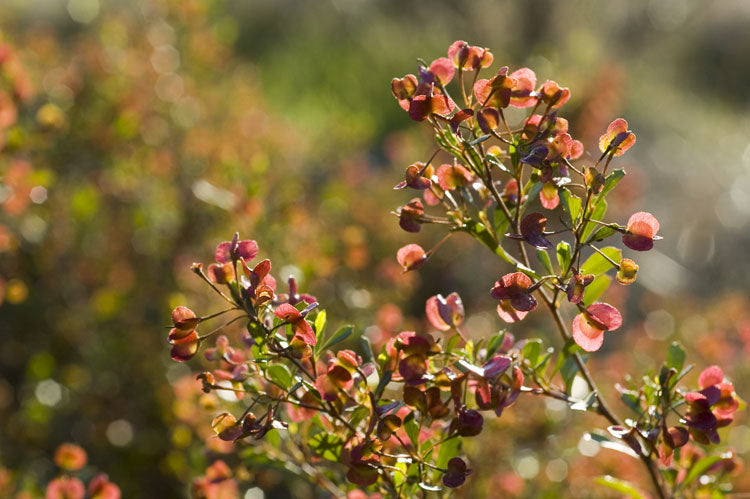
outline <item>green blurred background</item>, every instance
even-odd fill
[[[472,241],[453,237],[421,274],[401,276],[394,261],[395,249],[408,242],[434,243],[440,235],[429,227],[416,238],[401,231],[390,211],[409,199],[391,189],[409,163],[428,159],[432,138],[396,105],[389,88],[390,79],[416,70],[416,58],[437,59],[456,38],[493,49],[496,66],[532,67],[540,79],[553,78],[573,91],[563,114],[588,151],[613,117],[626,117],[639,140],[620,165],[629,170],[608,218],[623,222],[632,211],[647,210],[659,217],[664,238],[655,251],[639,256],[640,280],[625,293],[613,288],[607,300],[627,305],[625,329],[598,359],[611,385],[629,372],[640,375],[662,358],[669,340],[683,339],[699,367],[719,362],[747,400],[750,348],[747,248],[750,243],[750,3],[741,0],[528,1],[507,1],[275,0],[6,0],[0,3],[0,42],[14,52],[0,74],[0,111],[17,108],[17,119],[2,122],[0,164],[0,460],[23,486],[31,489],[55,475],[50,455],[59,442],[77,441],[88,450],[93,468],[107,471],[127,497],[185,497],[190,480],[206,468],[200,425],[174,395],[190,368],[171,362],[165,339],[171,305],[212,305],[188,269],[192,261],[210,261],[214,245],[237,231],[260,242],[262,256],[273,258],[277,279],[292,274],[325,305],[336,322],[354,322],[371,336],[422,324],[424,298],[439,292],[460,291],[468,308],[470,334],[480,336],[502,327],[487,292],[501,266]],[[587,490],[589,461],[621,470],[616,459],[579,446],[581,431],[567,412],[548,403],[533,424],[518,422],[510,410],[496,423],[497,433],[471,450],[477,476],[461,492],[466,497],[499,493],[512,497],[600,496],[604,492]],[[280,485],[282,476],[251,472],[247,484],[263,488],[272,497],[314,495],[308,487]],[[750,452],[750,429],[745,414],[726,437],[740,454]],[[542,320],[511,329],[521,338],[546,328]]]

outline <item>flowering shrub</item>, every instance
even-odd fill
[[[431,296],[425,303],[426,318],[439,333],[402,331],[375,349],[365,336],[351,349],[337,348],[354,333],[351,325],[329,332],[326,313],[312,295],[300,294],[295,279],[290,277],[286,294],[278,291],[269,259],[257,261],[258,243],[238,237],[218,245],[211,265],[193,264],[192,269],[229,307],[201,315],[184,306],[174,308],[169,336],[172,359],[184,363],[201,352],[215,367],[198,375],[203,391],[231,394],[230,410],[216,414],[211,426],[220,440],[242,445],[241,458],[249,463],[261,455],[303,475],[338,497],[357,489],[400,498],[459,487],[472,475],[471,460],[463,454],[462,441],[481,434],[487,417],[500,417],[523,394],[560,400],[574,410],[599,414],[608,428],[589,432],[589,437],[640,462],[657,497],[692,496],[699,490],[721,494],[725,473],[737,465],[732,455],[711,454],[710,445],[720,442],[719,429],[731,423],[742,402],[718,365],[703,369],[694,391],[681,383],[692,367],[679,343],[668,346],[664,363],[637,380],[629,377],[617,387],[631,416],[623,419],[606,401],[585,361],[602,347],[607,331],[617,331],[624,321],[616,306],[598,301],[614,279],[622,286],[635,282],[639,265],[609,240],[619,233],[623,245],[633,251],[649,251],[659,239],[657,219],[651,213],[637,212],[624,224],[606,221],[607,197],[626,173],[612,164],[636,142],[626,120],[614,119],[600,139],[596,161],[581,160],[585,146],[570,135],[567,121],[557,115],[571,93],[553,80],[538,84],[533,70],[503,67],[488,79],[479,76],[495,59],[489,50],[456,41],[445,56],[419,65],[417,73],[392,80],[392,93],[409,117],[430,127],[438,147],[428,160],[410,165],[395,189],[412,189],[418,194],[395,212],[401,228],[413,234],[429,224],[445,227],[448,232],[427,250],[414,243],[398,249],[396,259],[405,272],[429,268],[428,259],[455,233],[469,234],[499,258],[507,270],[487,284],[501,320],[512,325],[545,307],[559,339],[528,338],[524,331],[462,331],[465,309],[458,293]],[[211,485],[222,484],[228,494],[237,489],[228,466],[218,460],[194,488],[211,498]],[[643,497],[636,485],[607,475],[596,482],[631,497]],[[577,376],[588,386],[588,395],[578,399],[571,388]],[[232,340],[222,333],[238,322],[244,327]]]

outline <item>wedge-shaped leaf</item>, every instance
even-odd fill
[[[620,396],[622,401],[630,408],[640,416],[643,412],[639,400],[638,393],[634,391],[623,391]]]
[[[681,371],[684,365],[686,358],[686,353],[681,344],[675,341],[670,346],[667,353],[667,367],[672,368],[679,372]]]
[[[602,190],[598,195],[601,198],[605,197],[619,182],[625,175],[626,173],[624,169],[619,169],[612,171],[606,178]]]
[[[566,342],[559,354],[554,368],[550,376],[551,377],[555,375],[562,367],[566,360],[582,349],[578,346],[574,339],[571,336]]]
[[[529,207],[533,201],[537,199],[539,193],[542,189],[543,183],[539,181],[535,181],[535,182],[529,191],[527,195],[527,199],[523,206],[522,213],[527,212]]]
[[[603,199],[599,199],[596,204],[589,218],[596,220],[602,221],[605,214],[607,210],[607,202]],[[592,222],[588,222],[582,233],[581,241],[587,241],[590,236],[600,225]]]
[[[419,453],[419,428],[415,420],[414,412],[410,412],[406,417],[403,422],[405,430],[414,449],[416,449]]]
[[[495,156],[491,154],[489,154],[485,156],[485,157],[488,162],[494,166],[505,172],[510,173],[510,172],[504,164]]]
[[[392,377],[392,371],[388,370],[383,373],[383,374],[375,390],[374,394],[376,398],[380,397],[380,396],[390,381]]]
[[[681,489],[687,486],[702,475],[712,466],[721,460],[721,456],[707,456],[697,461],[689,470],[685,478],[677,487]]]
[[[594,252],[581,266],[579,270],[581,274],[592,274],[596,276],[606,272],[611,269],[614,268],[611,262],[607,260],[604,256],[598,252]],[[622,252],[618,247],[609,247],[601,248],[601,252],[615,262],[619,262],[622,257]]]
[[[572,387],[572,384],[579,369],[576,361],[574,355],[566,359],[563,364],[560,370],[560,373],[565,385],[566,392],[569,393]]]
[[[287,391],[291,387],[293,379],[291,372],[284,364],[273,364],[267,367],[266,372],[270,379],[275,383]]]
[[[596,302],[608,288],[612,281],[612,278],[607,275],[603,274],[595,278],[590,285],[585,288],[583,301],[587,304],[592,304]]]
[[[580,215],[581,207],[581,199],[571,193],[568,189],[563,187],[559,189],[559,193],[562,203],[563,209],[568,216],[570,220],[571,225],[575,225],[576,221]]]
[[[613,227],[605,226],[601,226],[594,232],[586,242],[589,243],[601,241],[613,235],[618,232]]]
[[[626,481],[607,475],[595,479],[595,483],[599,484],[626,496],[636,499],[646,499],[646,497],[632,484]]]
[[[371,343],[368,337],[362,334],[359,339],[361,347],[363,353],[362,357],[364,362],[372,362],[374,359],[374,354]]]
[[[316,332],[317,343],[320,343],[322,339],[322,335],[324,331],[325,325],[326,325],[327,315],[325,310],[319,310],[316,317],[314,321],[315,332]]]
[[[505,340],[506,332],[505,330],[501,330],[490,338],[487,345],[487,349],[486,358],[490,360],[498,350],[503,344]]]
[[[442,442],[439,447],[438,455],[436,465],[439,468],[445,469],[447,467],[448,461],[459,454],[461,445],[461,440],[456,436]]]
[[[532,339],[527,342],[522,348],[521,353],[522,358],[526,359],[529,363],[531,367],[535,367],[538,361],[542,346],[540,339]]]
[[[324,351],[328,349],[334,345],[339,343],[343,341],[351,335],[353,331],[353,326],[348,325],[341,328],[329,338],[325,342],[320,348],[319,351]]]
[[[694,365],[691,364],[686,366],[682,369],[678,375],[672,377],[669,382],[670,388],[672,388],[693,369]]]
[[[557,246],[556,250],[557,260],[559,265],[562,272],[564,272],[569,269],[572,257],[571,252],[571,247],[569,243],[565,241],[561,241]]]
[[[308,442],[308,446],[312,449],[315,454],[327,460],[335,462],[341,461],[340,460],[344,442],[340,437],[332,433],[322,432],[311,437]]]
[[[537,249],[537,258],[549,275],[550,274],[554,274],[554,270],[553,270],[551,261],[549,255],[546,250],[541,249]]]

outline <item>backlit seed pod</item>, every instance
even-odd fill
[[[618,271],[616,275],[616,279],[620,284],[627,285],[631,284],[636,281],[637,273],[639,266],[632,260],[627,258],[623,258],[620,262]]]
[[[609,150],[612,155],[616,156],[620,156],[634,144],[636,140],[635,134],[628,130],[628,124],[626,120],[619,118],[610,123],[605,134],[602,135],[599,140],[599,147],[602,152]]]
[[[170,338],[170,342],[173,346],[170,353],[173,360],[181,362],[189,360],[198,352],[199,338],[197,333],[194,329],[188,335],[177,338]]]
[[[472,180],[472,176],[468,169],[461,165],[456,165],[444,164],[439,167],[436,173],[440,187],[444,190],[450,191],[469,184]]]
[[[200,320],[192,310],[183,306],[177,306],[172,312],[172,319],[175,328],[180,330],[187,331],[193,330],[199,324]]]
[[[536,75],[530,68],[520,68],[509,75],[517,82],[512,88],[510,105],[519,108],[524,108],[533,107],[537,101],[537,97],[532,95],[536,86]]]
[[[108,477],[105,473],[100,473],[89,482],[88,491],[88,496],[92,499],[121,499],[121,492],[118,486],[114,483],[109,481]]]
[[[420,199],[414,198],[407,204],[400,208],[399,219],[399,225],[404,231],[415,233],[420,231],[421,227],[422,216],[424,215],[424,207]]]
[[[452,327],[457,327],[462,323],[465,314],[463,304],[459,295],[455,292],[445,297],[439,294],[431,297],[426,301],[426,315],[429,321],[433,326],[442,331],[447,331]]]
[[[83,499],[86,492],[84,485],[78,478],[67,476],[61,476],[48,483],[46,490],[46,498],[57,499]]]
[[[430,64],[429,70],[440,84],[441,85],[447,85],[452,80],[455,73],[455,68],[452,61],[447,58],[438,58]]]
[[[75,471],[85,467],[87,460],[87,455],[84,449],[77,445],[70,443],[64,443],[57,447],[54,456],[54,461],[57,466],[68,471]]]
[[[659,224],[656,218],[652,214],[645,212],[639,212],[632,215],[629,219],[627,225],[627,233],[623,234],[622,239],[623,243],[631,249],[638,251],[649,251],[653,246],[653,241],[661,238],[656,235],[659,229]]]
[[[533,311],[537,305],[537,301],[531,296],[527,290],[532,284],[531,279],[526,275],[520,272],[505,274],[498,282],[497,280],[491,291],[492,298],[500,300],[497,310],[499,316],[505,321],[510,323],[522,320],[526,316],[528,312]]]
[[[560,87],[556,81],[547,80],[543,86],[541,91],[542,97],[542,101],[553,109],[557,109],[566,103],[570,97],[570,90],[565,87]]]
[[[207,276],[214,282],[218,284],[228,284],[235,281],[234,269],[232,263],[226,263],[222,264],[212,264],[207,267]]]
[[[397,253],[397,260],[405,272],[416,270],[422,267],[429,257],[425,252],[422,247],[416,244],[409,244],[399,249]]]
[[[622,324],[622,316],[616,308],[606,303],[594,303],[587,308],[585,312],[576,315],[573,322],[572,333],[575,342],[584,350],[590,352],[598,350],[602,345],[605,331],[612,331],[618,329]]]

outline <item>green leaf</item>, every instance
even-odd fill
[[[490,338],[487,345],[486,353],[486,357],[488,360],[491,359],[504,342],[506,334],[506,330],[501,330]]]
[[[686,358],[686,353],[681,344],[675,341],[669,346],[667,354],[667,367],[675,369],[677,372],[681,371],[684,365]]]
[[[541,350],[542,344],[540,339],[532,339],[527,342],[522,348],[521,353],[522,358],[527,360],[532,368],[537,364]]]
[[[510,172],[502,162],[495,156],[491,154],[487,154],[485,157],[487,161],[488,162],[501,170],[505,172],[510,173]]]
[[[452,352],[455,347],[460,339],[460,335],[458,334],[454,334],[454,335],[450,337],[446,343],[444,350],[448,353]]]
[[[549,347],[546,352],[542,357],[538,359],[537,363],[533,366],[535,370],[536,371],[540,371],[549,361],[555,350],[551,347]]]
[[[387,385],[390,381],[392,376],[392,371],[388,370],[384,371],[381,377],[374,393],[375,397],[379,398]]]
[[[352,427],[358,427],[361,422],[370,415],[370,411],[367,407],[363,406],[359,406],[352,411],[350,416],[349,421]]]
[[[337,462],[340,460],[344,442],[340,437],[332,433],[322,432],[315,435],[309,439],[308,444],[315,454],[329,461]]]
[[[353,331],[353,326],[349,325],[341,328],[329,338],[326,341],[323,345],[319,347],[319,351],[323,351],[330,348],[334,345],[343,341],[351,335]]]
[[[415,420],[415,416],[413,410],[405,417],[404,422],[404,428],[413,447],[419,452],[419,428]]]
[[[459,455],[461,443],[461,439],[457,437],[452,437],[440,444],[437,460],[435,465],[440,468],[446,468],[449,460]]]
[[[643,412],[640,404],[640,400],[637,392],[631,391],[625,391],[621,393],[621,400],[630,408],[640,416]]]
[[[613,265],[601,254],[595,251],[581,266],[579,270],[581,274],[592,274],[596,276],[604,273],[613,268]],[[600,251],[612,260],[619,263],[622,257],[622,252],[618,247],[608,246],[610,247],[601,248]]]
[[[555,367],[551,373],[550,377],[554,376],[562,367],[565,361],[581,349],[571,336],[566,342],[563,348],[560,352],[557,359]]]
[[[596,478],[595,482],[600,485],[604,486],[634,499],[645,499],[645,496],[632,484],[626,481],[607,475]]]
[[[683,481],[678,485],[678,489],[684,488],[702,475],[712,466],[716,463],[721,460],[721,456],[717,456],[707,456],[699,460],[691,467]]]
[[[362,334],[359,339],[363,353],[363,362],[370,362],[374,361],[374,354],[371,343],[368,337]]]
[[[589,218],[596,220],[602,221],[605,214],[607,210],[607,202],[601,197],[597,202]],[[589,237],[593,232],[599,225],[592,222],[588,222],[582,233],[581,241],[587,241]]]
[[[285,364],[276,363],[278,364],[273,364],[267,367],[266,372],[267,376],[273,381],[281,387],[286,390],[291,386],[293,377],[290,371]]]
[[[598,194],[599,198],[604,198],[619,182],[625,175],[626,173],[624,169],[619,169],[613,171],[607,176],[603,185],[602,191]]]
[[[556,251],[558,263],[562,272],[564,272],[569,268],[572,256],[571,253],[571,247],[569,243],[565,241],[561,241],[557,246]]]
[[[560,369],[560,373],[565,385],[566,392],[570,392],[574,378],[578,371],[578,366],[574,356],[571,356],[566,359]]]
[[[527,198],[522,208],[522,213],[525,213],[532,202],[537,199],[539,193],[543,187],[543,183],[537,180],[536,179],[531,187],[527,195]]]
[[[613,227],[605,226],[600,226],[592,235],[586,242],[589,243],[594,242],[601,241],[618,232]]]
[[[684,367],[680,373],[676,376],[672,377],[669,383],[670,387],[671,388],[672,388],[686,375],[693,369],[694,365],[691,364]]]
[[[569,216],[571,225],[575,225],[576,221],[580,214],[582,202],[580,198],[574,195],[565,187],[559,188],[559,193],[562,203],[563,210]]]
[[[319,310],[314,322],[314,325],[316,333],[316,337],[319,343],[321,341],[323,332],[326,324],[327,315],[325,310]]]
[[[553,270],[550,258],[546,250],[542,249],[537,249],[537,257],[539,261],[546,270],[548,274],[554,274],[554,270]]]
[[[597,277],[585,288],[583,300],[585,304],[592,304],[604,293],[612,282],[612,278],[606,274],[602,274]]]
[[[254,321],[250,321],[247,325],[247,331],[256,342],[256,343],[261,344],[265,341],[265,337],[266,331],[259,323]]]

